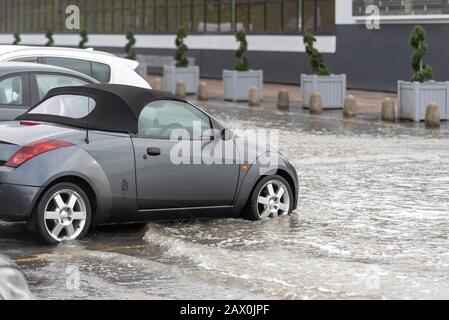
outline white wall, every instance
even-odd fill
[[[248,35],[249,50],[256,51],[285,52],[305,52],[302,35],[281,35],[277,36],[263,35]],[[189,48],[194,49],[223,50],[236,50],[238,45],[234,35],[209,35],[191,35],[185,40]],[[136,48],[166,48],[170,49],[175,48],[175,35],[136,35]],[[123,48],[127,41],[125,35],[103,34],[92,34],[88,35],[89,39],[87,46],[98,47],[118,47]],[[325,53],[335,53],[336,49],[336,36],[317,36],[316,48]],[[77,46],[80,40],[79,34],[54,34],[55,46]],[[33,45],[42,46],[47,42],[44,34],[21,34],[22,40],[21,45]],[[0,44],[11,44],[13,40],[12,35],[0,35]]]
[[[335,14],[336,24],[338,25],[353,24],[357,22],[353,19],[352,12],[352,0],[336,0],[336,10]]]

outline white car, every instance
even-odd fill
[[[150,84],[135,71],[140,64],[136,61],[115,56],[111,54],[90,49],[60,48],[62,47],[36,47],[28,46],[0,45],[0,61],[31,62],[51,65],[65,68],[77,71],[87,75],[97,80],[102,83],[122,84],[151,89]]]
[[[23,275],[17,267],[17,266],[13,261],[6,257],[0,255],[0,300],[29,300],[34,299],[30,291],[27,283]]]

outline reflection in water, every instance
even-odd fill
[[[375,299],[390,298],[449,298],[449,233],[447,192],[449,183],[449,138],[446,130],[427,132],[410,124],[402,126],[354,120],[343,122],[322,117],[311,119],[307,116],[274,112],[261,109],[210,107],[209,111],[234,129],[274,128],[279,130],[280,150],[292,161],[300,176],[299,207],[292,216],[259,222],[230,219],[176,223],[154,223],[144,227],[117,227],[96,229],[87,240],[50,249],[35,245],[19,225],[0,224],[0,251],[16,258],[33,257],[40,258],[20,265],[36,297],[65,298],[191,298],[195,299],[214,298],[334,299],[363,298]],[[78,289],[67,289],[68,266],[76,266],[80,272],[80,285]]]

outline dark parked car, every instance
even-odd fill
[[[98,83],[98,81],[88,76],[78,72],[63,68],[32,63],[20,62],[0,62],[0,121],[12,120],[39,102],[44,98],[48,91],[56,87],[69,86],[79,86],[89,84]]]
[[[297,206],[298,182],[296,171],[283,155],[274,150],[236,136],[208,114],[184,100],[166,93],[129,86],[106,84],[52,89],[42,102],[14,121],[0,124],[0,219],[8,221],[27,221],[46,243],[57,243],[63,240],[72,240],[84,236],[90,226],[107,223],[181,219],[220,216],[243,216],[253,221],[290,213]]]

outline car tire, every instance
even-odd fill
[[[244,213],[244,217],[249,220],[261,220],[289,214],[293,209],[294,197],[289,183],[281,176],[273,175],[275,176],[267,176],[261,179],[256,185],[251,195],[247,206]]]
[[[91,222],[92,211],[90,201],[87,195],[82,188],[72,183],[63,182],[53,186],[46,191],[40,199],[33,216],[35,228],[37,235],[44,243],[54,245],[62,241],[82,239],[88,232]]]

